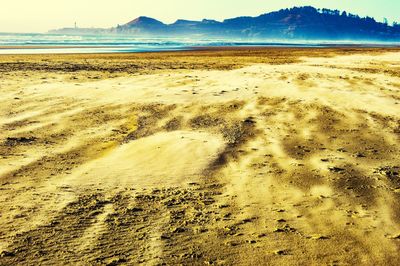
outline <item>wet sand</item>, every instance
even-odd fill
[[[2,102],[0,109],[0,265],[65,264],[91,265],[174,264],[197,265],[396,265],[400,258],[400,53],[397,48],[250,48],[158,53],[78,55],[0,55],[0,89]]]

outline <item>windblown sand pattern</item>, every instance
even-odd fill
[[[396,49],[244,49],[127,55],[82,55],[0,56],[0,237],[0,265],[74,264],[85,265],[177,264],[308,265],[396,265],[400,259],[400,55]]]

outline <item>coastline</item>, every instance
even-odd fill
[[[384,49],[393,49],[400,48],[400,44],[395,44],[367,43],[363,44],[327,43],[312,44],[308,43],[278,43],[256,44],[249,44],[244,42],[243,44],[214,46],[213,45],[203,46],[197,46],[155,47],[147,47],[147,48],[136,45],[0,45],[0,55],[37,54],[114,54],[145,53],[168,52],[197,51],[227,51],[231,50],[272,49],[280,48],[282,49],[289,48],[322,49],[331,49],[362,48],[371,49],[375,48]]]
[[[139,52],[121,53],[79,53],[53,54],[49,53],[41,54],[0,54],[1,72],[16,71],[45,71],[49,72],[56,71],[61,72],[66,71],[70,72],[81,71],[92,71],[116,73],[145,73],[168,70],[179,69],[177,70],[192,69],[212,70],[216,69],[227,70],[234,69],[254,64],[284,64],[299,63],[305,58],[333,58],[337,56],[366,55],[383,55],[386,53],[394,53],[400,51],[400,47],[352,47],[321,47],[317,48],[299,47],[197,47],[192,50],[180,51]],[[12,63],[18,61],[19,65]]]

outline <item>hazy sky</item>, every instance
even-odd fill
[[[345,10],[362,16],[371,15],[381,22],[385,16],[391,21],[400,21],[400,0],[243,0],[123,0],[5,0],[1,0],[0,17],[0,32],[45,32],[50,29],[71,26],[77,21],[79,27],[110,27],[125,23],[139,16],[143,15],[156,18],[166,23],[172,23],[178,18],[198,20],[204,18],[220,20],[227,18],[245,15],[253,16],[287,7],[310,5],[317,7]]]

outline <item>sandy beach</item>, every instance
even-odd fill
[[[0,55],[0,265],[182,265],[397,265],[400,258],[400,48],[253,48],[243,47],[194,51],[126,54],[20,55]]]

